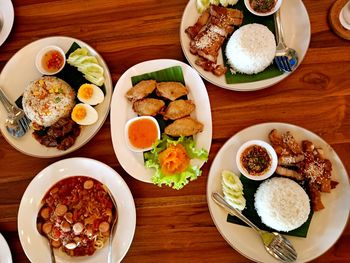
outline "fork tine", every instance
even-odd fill
[[[280,250],[280,249],[274,246],[273,245],[272,250],[280,259],[281,260],[285,262],[289,260],[287,258]]]
[[[280,71],[285,71],[284,68],[284,66],[282,64],[279,56],[276,56],[275,59],[274,58],[276,64]]]
[[[20,124],[23,129],[23,130],[27,131],[29,127],[23,118],[21,118],[18,120]]]
[[[294,253],[289,250],[288,249],[285,245],[285,244],[282,240],[282,242],[276,245],[276,250],[277,250],[285,257],[287,261],[292,262],[296,260]]]
[[[288,57],[284,56],[283,55],[283,59],[282,57],[284,64],[285,62],[286,68],[288,71],[292,71],[291,65],[290,65]]]
[[[283,67],[285,72],[289,72],[288,62],[286,61],[286,57],[282,56],[281,58],[281,62],[283,65]]]

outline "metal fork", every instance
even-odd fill
[[[212,199],[218,204],[223,207],[226,211],[232,215],[236,216],[255,230],[259,234],[268,253],[277,259],[283,262],[294,262],[297,258],[297,254],[291,243],[287,238],[283,236],[278,233],[274,232],[271,233],[260,229],[248,219],[238,210],[233,207],[228,203],[227,204],[226,200],[219,194],[215,192],[212,195]]]
[[[283,34],[283,30],[280,15],[280,9],[278,9],[274,16],[275,26],[277,34],[277,43],[276,54],[274,60],[280,71],[286,72],[290,72],[294,70],[296,67],[298,63],[298,57],[297,53],[294,49],[290,48],[285,44]]]
[[[109,241],[108,258],[108,263],[113,263],[113,256],[112,243],[114,235],[116,224],[117,226],[118,213],[116,200],[115,200],[113,195],[110,191],[107,186],[105,188],[107,191],[110,197],[115,208],[115,215],[113,219],[113,220],[109,237]]]
[[[20,137],[22,136],[29,130],[30,126],[30,121],[25,114],[24,111],[19,108],[11,103],[10,102],[7,98],[2,89],[0,87],[0,100],[4,106],[8,114],[8,115],[5,121],[7,130],[12,136],[16,137]]]

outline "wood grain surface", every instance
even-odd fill
[[[165,187],[161,188],[135,180],[125,172],[119,164],[112,146],[109,118],[94,138],[82,148],[64,157],[65,158],[80,156],[93,158],[103,162],[115,169],[124,179],[130,188],[135,200],[137,211],[137,225],[133,242],[123,262],[247,262],[248,260],[229,246],[219,233],[212,220],[206,203],[206,185],[209,169],[214,157],[227,139],[245,127],[264,122],[287,122],[301,126],[319,135],[335,149],[349,172],[350,166],[350,42],[339,37],[332,32],[327,21],[328,11],[334,1],[324,0],[304,0],[310,18],[312,34],[309,49],[303,62],[294,73],[281,82],[267,89],[245,93],[226,90],[205,82],[208,92],[212,109],[213,129],[213,138],[209,161],[203,166],[203,175],[180,191],[176,191]],[[25,45],[43,37],[61,35],[77,38],[88,43],[100,53],[108,64],[114,84],[123,73],[134,64],[151,59],[168,58],[187,62],[181,50],[179,35],[181,17],[187,2],[186,0],[132,0],[126,1],[104,0],[13,0],[15,15],[14,25],[10,36],[0,48],[0,69],[2,69],[10,58]],[[27,156],[15,150],[0,136],[0,231],[7,241],[12,252],[13,262],[29,262],[21,247],[17,231],[17,216],[20,200],[26,188],[34,176],[45,167],[62,158],[42,159]],[[324,254],[312,262],[350,262],[350,228],[349,223],[344,232],[337,242]]]

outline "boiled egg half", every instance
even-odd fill
[[[87,83],[82,85],[81,85],[78,91],[77,97],[81,102],[86,103],[90,105],[96,105],[100,103],[104,100],[104,94],[102,90],[97,86],[93,84],[89,84]]]
[[[76,104],[73,109],[71,115],[72,120],[78,124],[83,125],[90,125],[94,123],[98,120],[98,114],[96,110],[91,106],[87,104],[81,103],[77,104]]]

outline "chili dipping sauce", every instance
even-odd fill
[[[265,13],[269,12],[275,7],[277,0],[249,0],[250,5],[253,10],[260,13]]]
[[[128,136],[130,144],[136,148],[143,149],[151,147],[153,143],[155,143],[158,138],[158,129],[156,125],[152,120],[148,119],[139,119],[131,123],[128,129]]]
[[[60,52],[56,50],[48,50],[43,56],[41,62],[43,69],[49,73],[53,73],[56,72],[61,69],[64,63],[64,58]]]
[[[264,174],[271,166],[272,162],[271,158],[269,154],[265,148],[257,145],[251,145],[243,151],[240,157],[241,164],[248,173],[253,176],[259,176]]]

